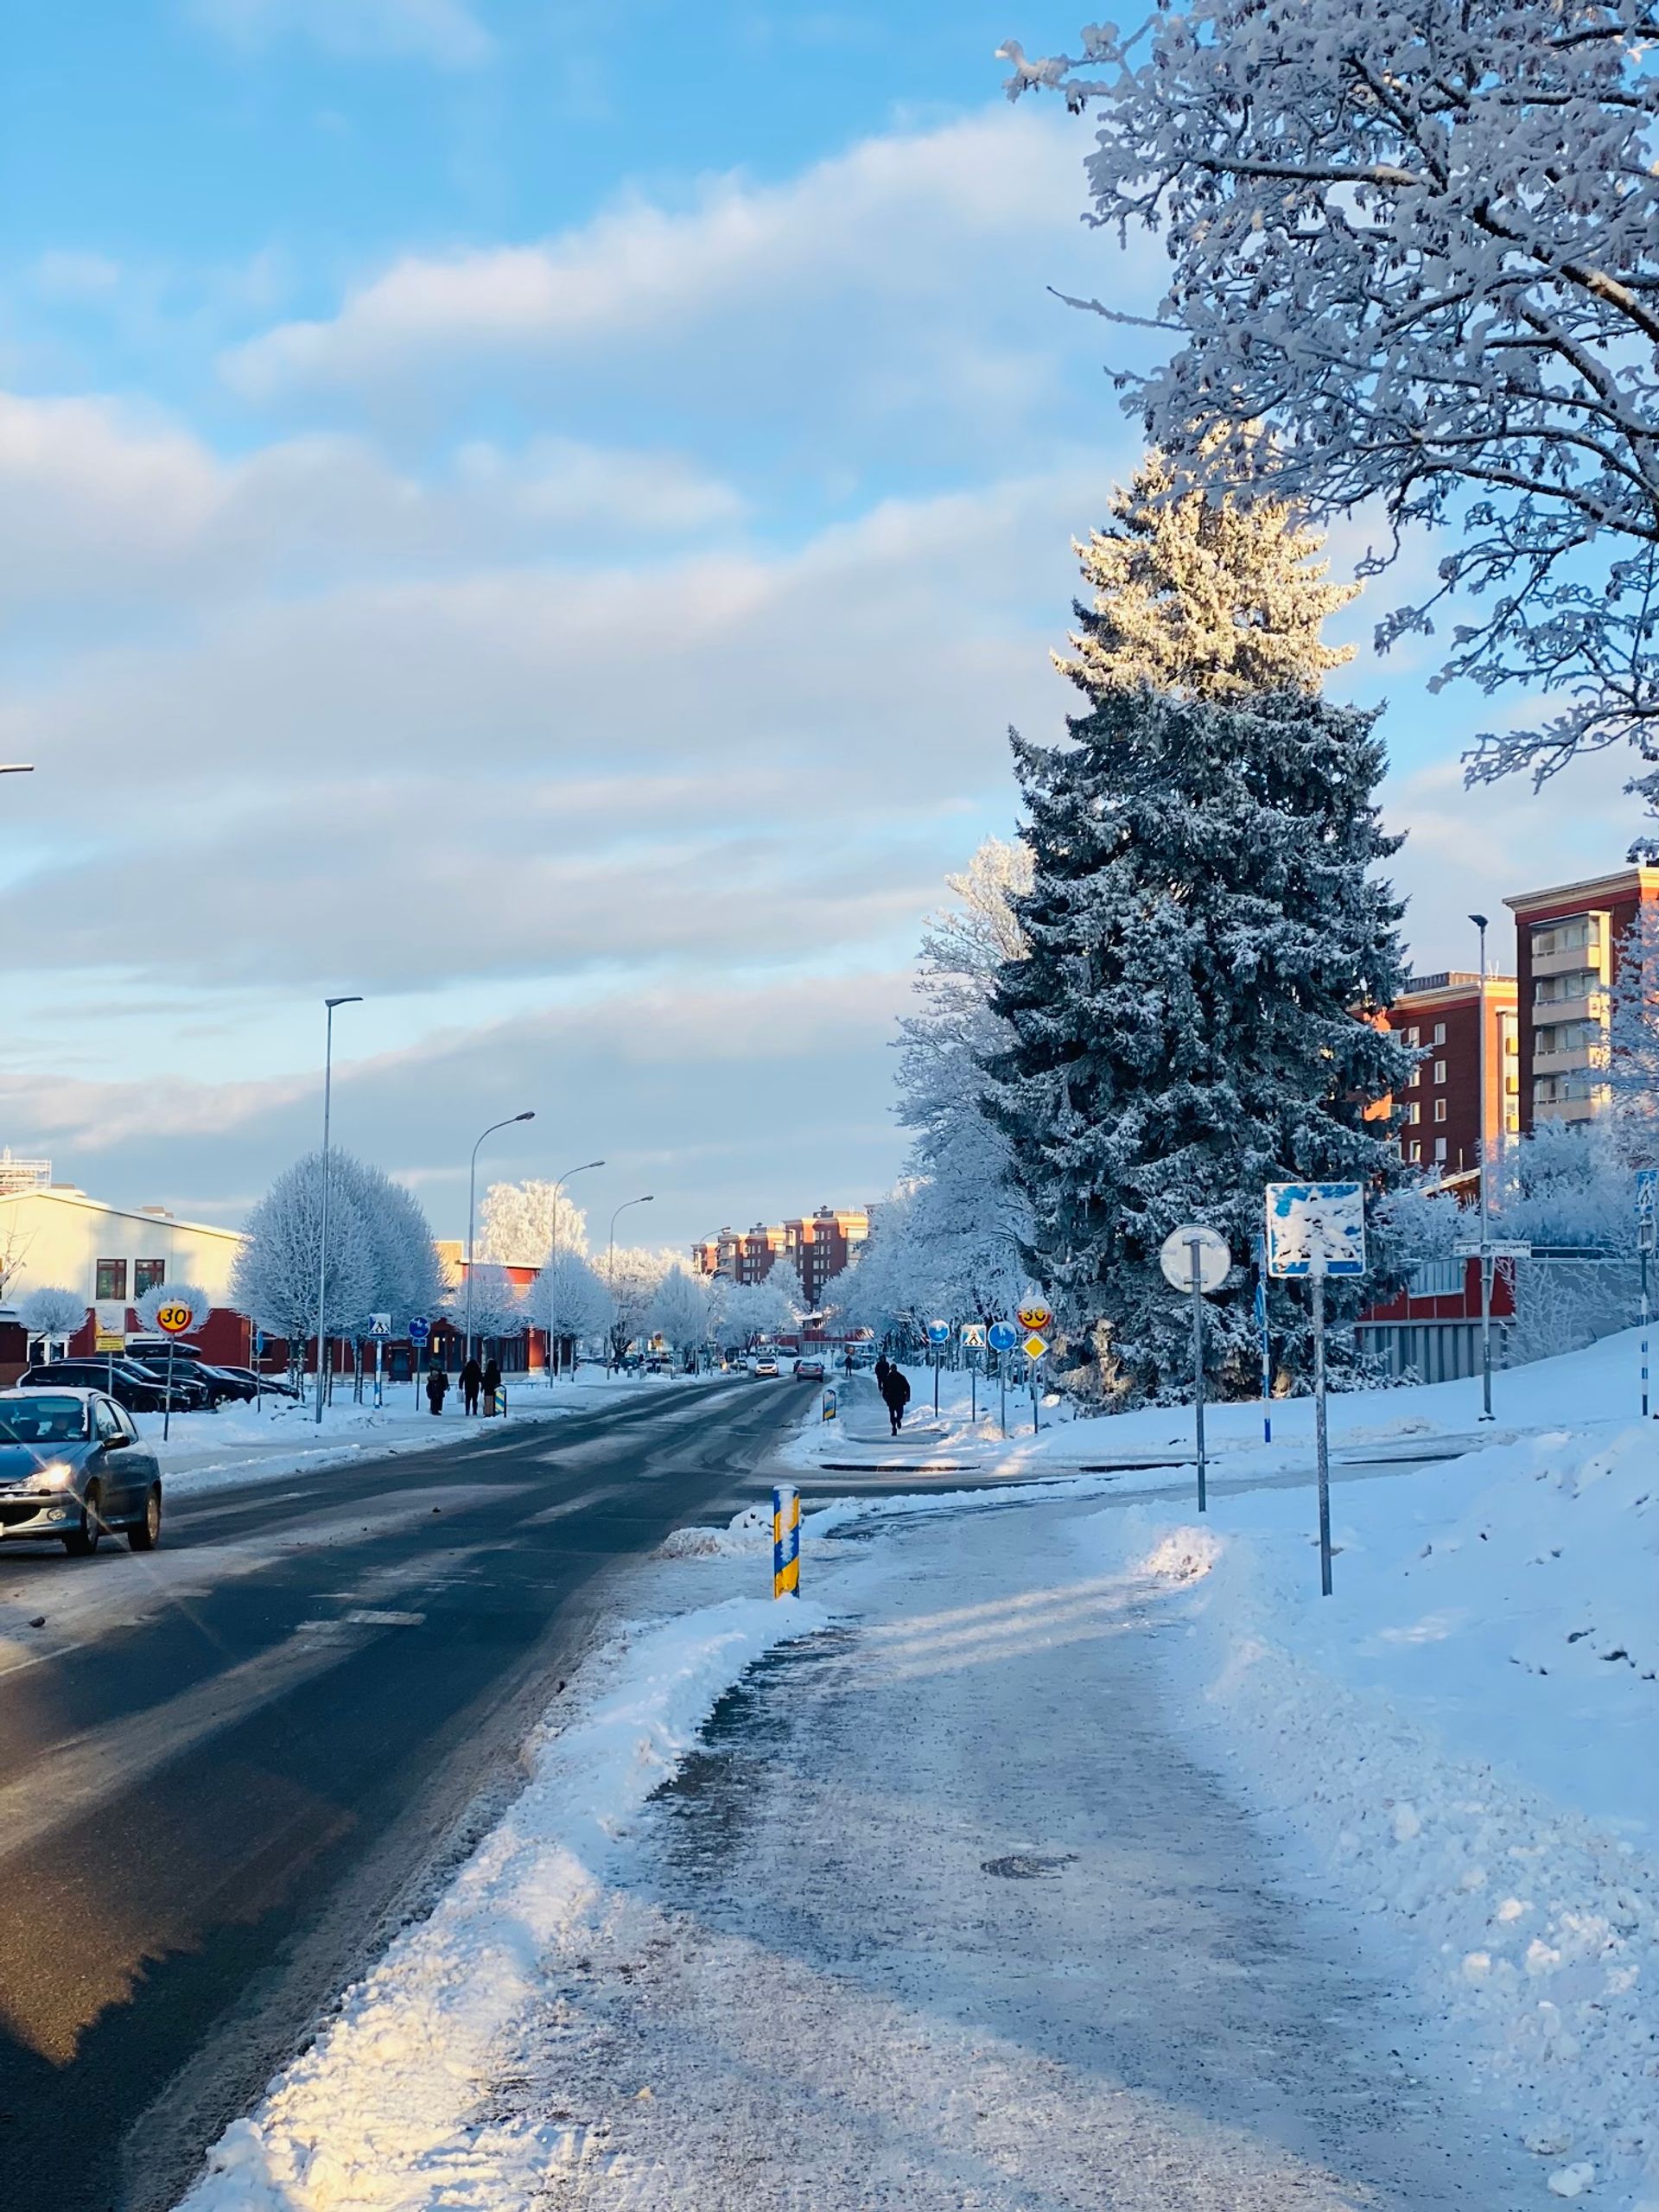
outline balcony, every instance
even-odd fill
[[[1536,1102],[1534,1109],[1534,1123],[1556,1122],[1571,1124],[1586,1122],[1594,1119],[1605,1103],[1606,1094],[1605,1089],[1588,1097]]]
[[[1534,1001],[1534,1030],[1575,1020],[1592,1020],[1599,1027],[1605,1027],[1608,1018],[1608,1000],[1605,991],[1598,989],[1580,996]]]
[[[1605,978],[1605,947],[1608,940],[1605,929],[1592,932],[1585,943],[1562,945],[1550,950],[1541,950],[1535,938],[1532,948],[1531,970],[1535,978],[1557,976],[1580,969],[1592,969]]]

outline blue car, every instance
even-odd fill
[[[153,1551],[161,1538],[162,1494],[161,1471],[155,1453],[142,1440],[130,1414],[105,1392],[80,1389],[38,1389],[0,1390],[0,1540],[56,1540],[73,1556],[90,1556],[105,1533],[124,1532],[134,1552]]]

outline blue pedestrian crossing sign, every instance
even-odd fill
[[[408,1339],[413,1345],[419,1345],[427,1341],[430,1333],[430,1322],[426,1317],[416,1316],[410,1320],[407,1330]]]

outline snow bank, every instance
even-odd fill
[[[1141,1572],[1155,1611],[1185,1631],[1156,1639],[1186,1714],[1321,1891],[1366,1920],[1480,2094],[1508,2107],[1555,2195],[1659,2212],[1659,1447],[1650,1429],[1635,1426],[1606,1440],[1560,1430],[1481,1454],[1482,1488],[1433,1470],[1338,1490],[1335,1598],[1319,1599],[1310,1493],[1276,1491],[1230,1499],[1207,1528],[1173,1523],[1151,1505],[1092,1516],[1080,1525],[1094,1554]]]
[[[538,2126],[491,2101],[491,2054],[502,2031],[542,1989],[541,1959],[601,1893],[603,1865],[633,1812],[674,1770],[721,1694],[766,1649],[822,1625],[825,1616],[809,1605],[740,1598],[616,1637],[586,1665],[573,1687],[574,1718],[544,1726],[526,1751],[527,1784],[511,1812],[480,1847],[426,1922],[401,1936],[371,1974],[345,1995],[338,2017],[274,2084],[257,2113],[226,2131],[181,2212],[420,2212],[443,2205],[525,2202],[557,2148],[558,2126]]]

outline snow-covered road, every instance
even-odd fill
[[[1182,1749],[1160,1688],[1156,1640],[1135,1581],[1100,1573],[1077,1543],[1070,1510],[977,1511],[898,1526],[875,1550],[843,1539],[830,1581],[855,1596],[850,1622],[772,1655],[720,1709],[702,1749],[643,1814],[592,1904],[549,1960],[550,1989],[499,2054],[499,2097],[547,2146],[537,2202],[607,2212],[771,2209],[1038,2212],[1106,2205],[1125,2212],[1499,2211],[1544,2201],[1540,2174],[1422,2076],[1420,2030],[1340,1931],[1296,1904],[1246,1815]]]

